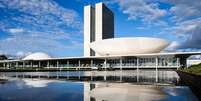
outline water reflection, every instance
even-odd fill
[[[137,101],[151,101],[156,100],[154,101],[165,99],[166,97],[165,93],[161,91],[161,88],[153,86],[152,87],[148,87],[143,85],[130,85],[126,84],[124,85],[114,84],[110,85],[112,84],[109,85],[100,87],[98,87],[92,90],[90,94],[94,98],[98,101],[106,100],[107,101],[133,101],[135,99]]]
[[[95,85],[94,83],[93,89],[90,91],[89,96],[90,96],[92,100],[85,100],[88,101],[198,101],[189,88],[185,86],[165,86],[145,85],[141,85],[123,84],[119,84],[115,83],[111,84],[96,83]]]
[[[127,82],[149,82],[154,83],[152,82],[163,83],[173,83],[173,84],[177,83],[179,78],[176,72],[175,71],[165,70],[160,70],[157,72],[154,70],[142,70],[138,72],[135,70],[126,70],[122,71],[79,71],[55,72],[18,72],[6,73],[2,73],[1,72],[0,77],[6,77],[25,78],[37,78],[56,79],[60,79],[74,80],[83,81],[110,81]]]
[[[67,101],[65,100],[72,101],[83,101],[83,83],[78,83],[58,81],[40,80],[11,80],[7,81],[0,81],[0,82],[4,82],[4,84],[1,83],[0,86],[0,101]]]
[[[14,80],[0,80],[0,101],[197,101],[196,97],[193,94],[189,88],[185,86],[175,86],[167,85],[169,86],[159,85],[137,85],[134,83],[126,83],[92,82],[73,82],[58,80],[51,80],[31,79],[18,79]]]

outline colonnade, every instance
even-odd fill
[[[82,69],[83,68],[95,68],[93,69],[101,68],[105,70],[109,69],[107,68],[119,69],[121,70],[127,68],[132,68],[137,69],[137,71],[142,68],[149,68],[154,69],[155,67],[156,71],[160,68],[173,68],[178,69],[180,66],[180,59],[178,58],[170,58],[169,61],[159,57],[145,58],[137,57],[129,59],[121,57],[117,58],[115,58],[113,59],[105,58],[98,61],[100,62],[96,62],[99,60],[93,59],[87,60],[88,62],[84,62],[87,61],[83,59],[77,59],[71,60],[71,63],[69,59],[63,60],[26,60],[12,61],[0,62],[0,68],[6,69],[7,68],[24,68],[28,67],[35,68],[54,68],[58,69],[67,68],[74,68],[78,70]],[[145,61],[146,60],[148,61]]]

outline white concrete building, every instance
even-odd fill
[[[118,56],[125,55],[144,54],[154,53],[158,53],[160,52],[169,45],[169,42],[163,39],[156,38],[142,37],[128,37],[126,38],[115,38],[102,40],[96,41],[91,43],[90,46],[93,50],[101,56],[105,56],[120,55]]]
[[[89,44],[94,41],[95,41],[95,9],[90,5],[86,6],[84,8],[84,56],[88,56],[95,55],[94,51],[89,47]]]
[[[14,60],[0,60],[0,68],[8,69],[13,68],[24,68],[28,67],[39,68],[75,68],[76,70],[81,68],[85,69],[100,68],[106,70],[107,68],[120,69],[138,69],[136,70],[143,69],[154,69],[158,72],[158,69],[177,69],[180,67],[187,67],[186,61],[189,56],[194,55],[201,55],[201,52],[173,52],[169,53],[161,52],[164,48],[168,46],[169,42],[163,39],[158,38],[142,37],[114,38],[114,16],[111,10],[102,3],[98,3],[94,7],[90,5],[84,7],[84,56],[78,57],[73,57],[51,58],[46,54],[42,53],[38,53],[32,54],[24,59]]]
[[[114,36],[114,19],[113,12],[109,9],[102,3],[97,3],[95,6],[95,8],[90,5],[84,7],[84,55],[85,57],[90,56],[97,56],[99,55],[95,53],[93,49],[90,48],[89,44],[92,42],[101,40],[111,38],[115,37]]]

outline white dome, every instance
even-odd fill
[[[37,60],[50,59],[51,58],[48,54],[40,52],[38,52],[36,53],[31,54],[27,56],[22,60]]]
[[[97,54],[102,56],[111,55],[127,55],[140,54],[157,53],[161,51],[170,44],[169,43],[169,42],[165,40],[159,38],[141,37],[131,37],[127,38],[120,38],[106,39],[98,41],[92,42],[90,45],[90,46]]]

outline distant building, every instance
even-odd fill
[[[188,59],[187,62],[187,67],[189,67],[193,65],[197,65],[201,63],[201,59]]]

